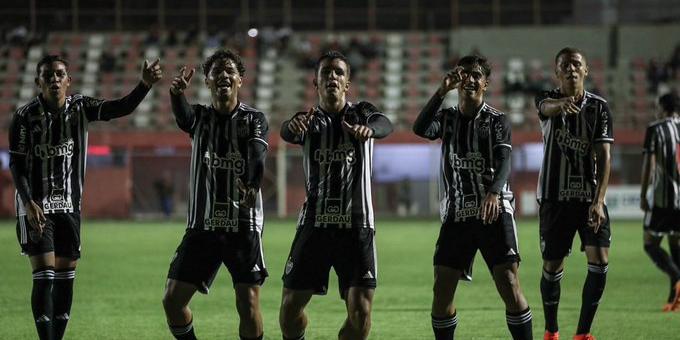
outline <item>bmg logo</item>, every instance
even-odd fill
[[[55,157],[64,156],[72,157],[74,152],[74,143],[72,139],[69,139],[64,142],[60,144],[53,146],[49,144],[39,144],[34,147],[34,152],[35,156],[44,159]]]

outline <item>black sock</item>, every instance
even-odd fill
[[[169,326],[171,332],[174,337],[179,340],[195,340],[197,339],[195,335],[193,325],[191,320],[187,325],[181,326]]]
[[[54,326],[55,339],[59,340],[63,338],[67,324],[70,318],[70,312],[72,304],[73,290],[73,286],[75,275],[75,268],[58,269],[55,273],[52,296],[53,302],[54,318],[53,322]]]
[[[40,340],[50,340],[54,339],[54,334],[52,325],[53,313],[52,293],[54,274],[54,268],[50,266],[33,271],[33,283],[31,301],[32,310],[35,323]]]
[[[577,334],[585,334],[589,333],[597,309],[606,284],[606,274],[608,270],[608,264],[597,264],[589,263],[587,276],[584,284],[582,298],[582,303],[577,331]]]
[[[456,312],[451,316],[441,318],[433,316],[431,317],[432,321],[432,328],[435,336],[435,340],[450,340],[454,339],[454,334],[458,321],[457,314]]]
[[[305,340],[305,335],[303,332],[303,334],[297,337],[289,338],[288,338],[284,336],[282,336],[283,340]]]
[[[262,340],[264,339],[264,335],[262,333],[262,335],[252,338],[254,337],[245,337],[239,334],[240,340]]]
[[[528,306],[524,311],[514,313],[506,311],[506,320],[508,328],[514,340],[532,340],[532,315],[531,311]]]
[[[671,281],[675,282],[680,279],[680,270],[665,250],[661,248],[658,244],[645,244],[644,247],[645,251],[649,256],[658,268],[660,269],[670,277]]]
[[[560,282],[563,276],[563,270],[553,273],[547,272],[544,268],[543,270],[540,285],[542,300],[544,309],[545,325],[545,330],[554,333],[558,331],[558,321],[557,319],[558,307],[560,299],[561,287]]]

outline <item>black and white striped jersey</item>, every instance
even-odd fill
[[[243,196],[239,189],[237,179],[247,184],[249,144],[254,141],[267,146],[268,124],[264,113],[240,102],[231,114],[221,114],[211,106],[199,105],[186,106],[188,111],[180,114],[187,119],[177,120],[179,127],[190,135],[192,144],[188,215],[187,228],[209,230],[217,228],[235,232],[242,228],[261,232],[263,225],[263,206],[261,192],[258,192],[254,207],[245,207],[239,203]],[[173,110],[181,108],[173,106]]]
[[[554,117],[547,117],[540,112],[541,103],[546,99],[552,98],[557,99],[565,97],[558,89],[541,93],[536,98],[535,103],[538,110],[544,145],[544,156],[539,176],[537,195],[538,201],[585,202],[592,202],[597,187],[596,164],[593,154],[593,145],[599,143],[614,143],[612,115],[605,99],[592,93],[585,91],[582,102],[577,104],[581,109],[579,114],[573,115],[567,115],[563,113]]]
[[[16,110],[10,128],[10,153],[17,156],[23,156],[26,163],[26,175],[30,189],[30,197],[40,205],[45,214],[60,213],[78,213],[81,209],[81,198],[86,167],[88,127],[90,121],[106,120],[110,117],[101,117],[102,100],[76,94],[66,97],[65,109],[63,112],[50,112],[40,96]],[[26,214],[21,197],[17,192],[15,196],[17,215],[22,216]]]
[[[420,131],[419,135],[431,140],[442,139],[439,182],[440,213],[442,222],[450,221],[459,222],[479,219],[482,203],[496,179],[496,175],[499,170],[496,160],[502,152],[511,150],[511,127],[506,115],[485,103],[483,103],[474,117],[464,116],[457,106],[440,110],[436,114],[431,122],[423,122],[428,126],[418,126],[415,130]],[[507,182],[501,183],[498,191],[500,195],[502,212],[513,213],[513,195]],[[430,107],[435,111],[439,105]],[[509,156],[506,161],[510,162]]]
[[[350,124],[368,125],[368,121],[380,116],[387,118],[370,103],[361,102],[357,104],[347,103],[341,113],[327,113],[317,106],[309,125],[309,130],[301,136],[296,136],[284,139],[291,143],[303,145],[303,165],[306,182],[306,200],[300,213],[298,223],[299,227],[306,226],[341,228],[374,228],[374,214],[371,191],[373,137],[361,143],[342,129],[343,119]],[[287,121],[281,129],[287,129]]]
[[[678,165],[680,165],[680,148],[678,147],[680,142],[680,118],[674,116],[655,121],[648,126],[646,132],[644,142],[643,152],[653,155],[655,159],[651,190],[652,192],[650,205],[657,208],[680,209],[680,178]]]

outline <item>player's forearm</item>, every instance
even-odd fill
[[[432,126],[435,116],[440,106],[442,105],[444,97],[441,96],[437,93],[435,93],[426,104],[421,111],[415,121],[413,127],[413,132],[417,135],[421,137],[428,138],[428,131]]]
[[[187,100],[183,93],[177,95],[170,92],[171,106],[172,112],[179,127],[185,129],[191,127],[195,114],[193,109]]]
[[[649,176],[651,172],[651,165],[649,157],[649,154],[645,153],[643,157],[643,162],[641,178],[640,195],[641,197],[645,197],[649,183]]]
[[[604,203],[606,193],[608,186],[609,176],[610,178],[611,159],[609,151],[607,146],[607,150],[603,150],[597,153],[597,185],[595,193],[594,202],[600,203]]]
[[[103,120],[107,120],[125,116],[131,114],[137,107],[149,92],[151,88],[140,81],[136,87],[127,95],[121,98],[114,100],[108,100],[103,102],[100,111],[100,118]]]
[[[21,199],[24,204],[32,200],[30,192],[30,187],[28,181],[26,165],[26,158],[27,157],[13,154],[10,154],[10,160],[9,165],[10,171],[14,181],[15,187]]]
[[[547,117],[554,117],[560,115],[562,111],[563,100],[561,99],[547,98],[540,102],[539,110],[541,114]]]
[[[373,133],[372,138],[380,139],[385,137],[389,135],[389,134],[393,132],[393,127],[390,121],[385,115],[381,114],[374,114],[369,117],[367,124],[369,128],[373,129]]]
[[[248,147],[248,173],[246,183],[249,188],[259,189],[260,188],[263,176],[266,157],[267,150],[266,146],[262,143],[257,141],[250,141]]]
[[[494,155],[494,162],[496,170],[493,182],[488,191],[494,193],[500,193],[508,181],[510,175],[511,169],[511,165],[510,148],[506,147],[498,147]]]

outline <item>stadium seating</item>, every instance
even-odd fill
[[[246,65],[240,99],[269,113],[272,126],[291,115],[316,103],[316,93],[311,84],[314,75],[309,66],[300,63],[297,45],[304,44],[308,58],[315,58],[326,47],[340,47],[351,59],[360,56],[352,72],[353,82],[349,100],[368,100],[389,114],[399,128],[409,128],[419,111],[439,84],[450,56],[447,45],[448,36],[445,32],[373,33],[358,32],[340,34],[312,33],[296,33],[287,47],[265,45],[256,39],[248,38],[238,47]],[[200,63],[216,49],[201,44],[165,46],[161,43],[146,44],[144,33],[107,33],[81,34],[66,32],[56,32],[48,35],[44,44],[25,48],[5,46],[0,47],[0,109],[6,113],[0,120],[2,127],[9,125],[10,112],[37,94],[34,82],[34,66],[42,55],[48,53],[62,53],[68,58],[73,79],[72,90],[95,97],[114,98],[126,94],[138,80],[142,60],[161,58],[166,76],[140,106],[133,117],[113,124],[102,124],[95,127],[101,129],[175,129],[170,110],[168,90],[170,82],[182,65],[198,69],[188,93],[193,102],[209,103],[211,96],[203,84]],[[482,51],[489,55],[493,69],[488,96],[488,103],[508,113],[515,128],[522,130],[537,130],[532,96],[537,89],[554,87],[552,61],[497,56],[493,51]],[[625,127],[634,127],[653,118],[655,94],[648,93],[645,59],[631,57],[628,74],[623,75],[627,103],[611,103],[617,114],[616,124]],[[589,87],[606,96],[614,95],[618,89],[612,80],[617,71],[609,69],[601,57],[590,59]],[[370,47],[376,55],[366,57],[352,49],[352,43]],[[114,58],[112,69],[103,65],[104,53]],[[455,93],[446,100],[449,105],[455,103]]]

